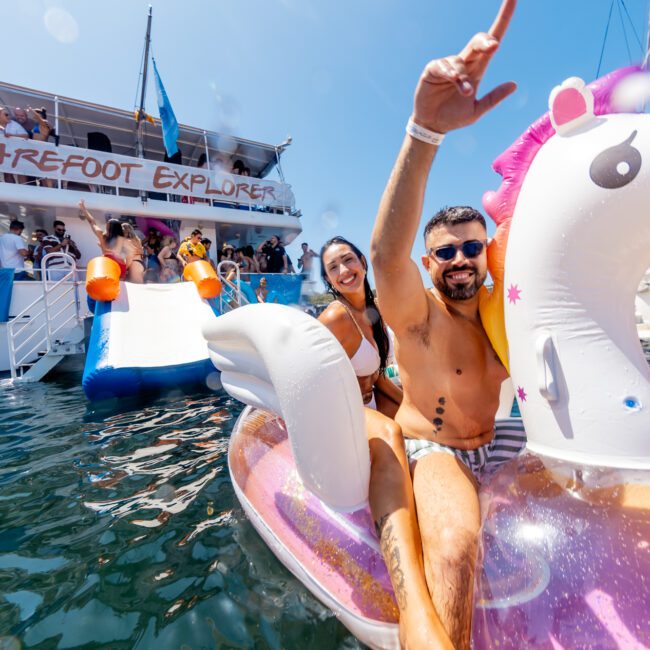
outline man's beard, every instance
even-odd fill
[[[441,279],[434,279],[433,282],[437,290],[450,299],[459,301],[468,300],[474,297],[485,281],[486,274],[480,275],[475,267],[471,266],[465,266],[445,272]],[[448,284],[447,279],[448,274],[460,272],[465,270],[474,273],[473,277],[466,282],[461,284],[460,283]]]

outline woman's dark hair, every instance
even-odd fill
[[[106,231],[104,236],[106,243],[110,243],[114,241],[118,237],[123,236],[122,222],[117,219],[110,218],[106,224]]]
[[[373,337],[377,345],[380,357],[380,372],[383,373],[386,367],[389,350],[389,344],[388,335],[380,312],[377,305],[366,274],[364,280],[365,300],[366,310],[371,309],[375,312],[369,316],[372,325]],[[320,251],[321,277],[328,291],[335,299],[339,299],[341,295],[331,284],[329,281],[323,259],[326,251],[331,246],[336,244],[347,245],[358,258],[361,262],[367,273],[367,265],[366,258],[356,246],[342,236],[337,236],[325,242]]]

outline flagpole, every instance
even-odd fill
[[[152,13],[152,5],[149,5],[148,10],[147,30],[145,40],[145,48],[140,104],[137,115],[137,133],[136,152],[138,157],[144,158],[143,131],[143,127],[145,119],[145,103],[149,53],[151,37]]]

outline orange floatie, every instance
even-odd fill
[[[88,295],[93,299],[97,301],[113,301],[118,297],[120,289],[120,282],[121,270],[119,264],[114,260],[104,256],[100,256],[90,260],[87,267],[86,282],[86,290]]]
[[[220,295],[222,290],[222,286],[213,267],[206,260],[200,260],[189,263],[184,269],[183,276],[185,280],[194,282],[197,287],[200,296],[204,299],[214,298]]]

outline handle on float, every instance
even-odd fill
[[[538,382],[538,386],[540,393],[547,401],[552,402],[558,401],[559,397],[559,393],[557,385],[555,367],[555,347],[553,342],[551,333],[547,331],[542,331],[536,340],[537,374]]]
[[[218,297],[221,293],[222,289],[222,285],[214,269],[209,262],[202,260],[197,260],[186,265],[183,274],[183,278],[187,281],[191,281],[196,284],[199,295],[204,299],[209,299]]]
[[[117,262],[105,256],[100,256],[90,260],[87,267],[86,278],[86,293],[94,300],[104,302],[114,301],[118,297],[120,290],[120,283],[121,269]]]

